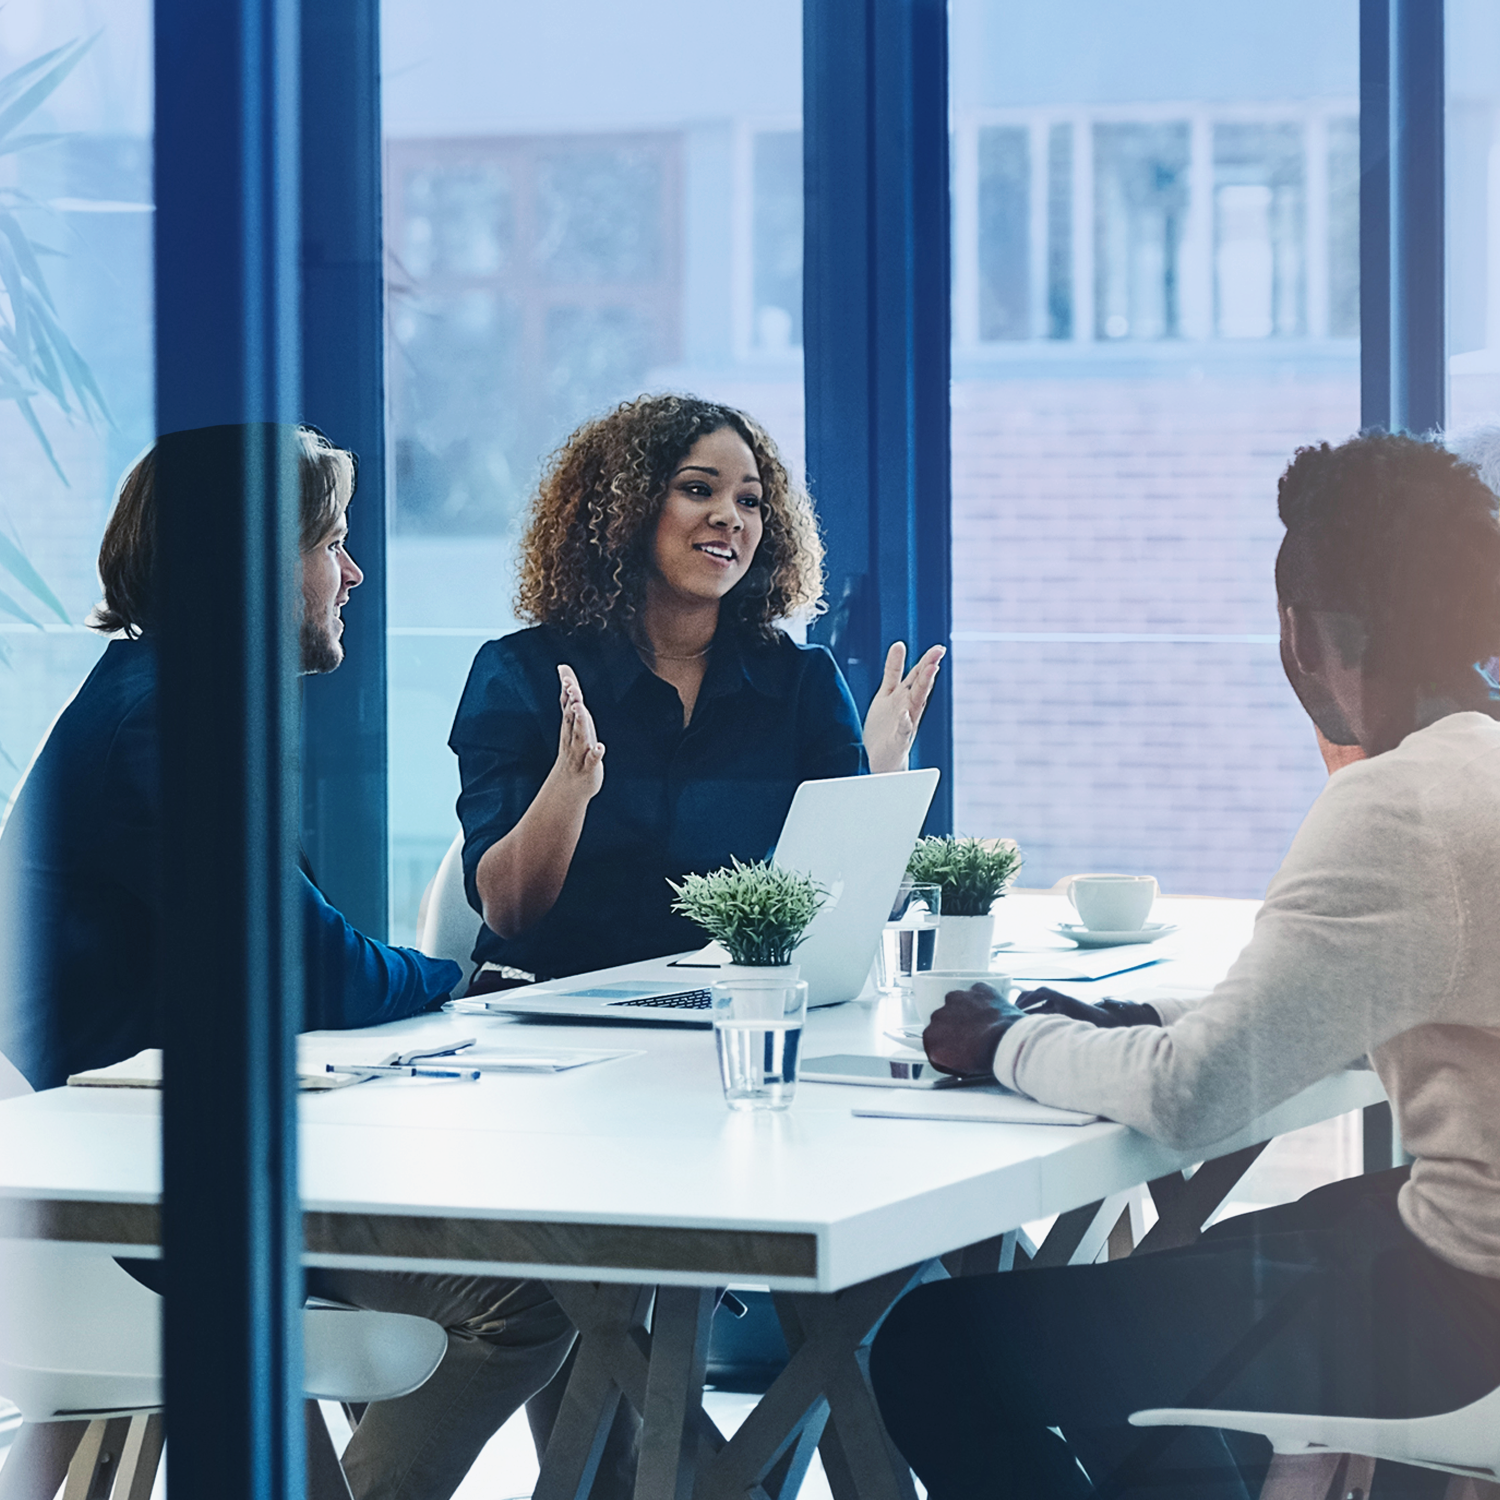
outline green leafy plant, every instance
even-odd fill
[[[990,840],[937,836],[919,839],[908,863],[907,873],[912,882],[935,884],[941,887],[942,915],[987,916],[994,900],[1002,895],[1021,867],[1023,857],[1016,842],[1008,839]]]
[[[81,416],[85,421],[110,420],[107,405],[94,376],[62,326],[42,266],[43,258],[64,253],[31,238],[18,215],[26,211],[49,212],[43,204],[18,188],[0,187],[0,342],[0,399],[14,401],[60,479],[68,483],[34,408],[34,399],[45,394],[69,417]],[[0,78],[0,157],[53,144],[65,138],[62,134],[23,131],[25,123],[72,71],[96,39],[90,36],[58,47]]]
[[[14,186],[0,186],[0,400],[13,401],[62,484],[69,483],[36,411],[35,402],[43,397],[56,405],[69,420],[113,424],[104,396],[90,369],[62,326],[43,268],[43,259],[64,253],[30,236],[22,215],[52,213],[44,204]],[[73,70],[97,37],[88,37],[58,47],[0,77],[0,158],[64,141],[64,134],[27,130],[27,121]],[[13,582],[14,591],[0,587],[0,613],[40,628],[34,610],[37,604],[66,624],[71,622],[67,610],[26,554],[18,538],[0,531],[0,576]],[[0,665],[10,665],[10,650],[0,641]],[[0,745],[0,759],[18,770],[13,758]]]
[[[787,965],[828,894],[808,876],[760,862],[744,864],[732,859],[731,867],[706,874],[686,874],[681,884],[668,881],[677,897],[673,908],[693,921],[727,949],[734,964],[753,966]]]

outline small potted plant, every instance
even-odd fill
[[[761,862],[744,864],[732,859],[730,867],[705,874],[687,874],[680,884],[669,882],[677,897],[673,909],[690,918],[728,951],[732,963],[720,972],[727,981],[736,977],[734,970],[757,971],[775,967],[780,983],[798,978],[792,955],[803,940],[826,895],[809,876]]]
[[[994,920],[992,905],[1005,891],[1021,867],[1022,855],[1014,840],[945,837],[920,838],[909,861],[907,873],[912,882],[937,884],[941,890],[941,909],[934,966],[944,970],[971,971],[988,969],[993,942]]]

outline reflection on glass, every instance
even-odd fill
[[[541,457],[583,417],[643,385],[648,371],[676,354],[680,276],[667,242],[681,213],[676,197],[678,143],[674,138],[584,139],[565,143],[507,138],[461,144],[398,144],[391,154],[390,243],[401,248],[391,283],[393,345],[390,371],[396,460],[395,520],[397,532],[432,535],[504,534],[512,530]]]
[[[1446,221],[1447,347],[1449,358],[1448,420],[1451,429],[1494,420],[1500,415],[1500,82],[1493,63],[1500,45],[1500,0],[1447,0],[1445,22],[1447,96],[1444,127]]]
[[[1180,279],[1182,244],[1188,201],[1189,129],[1185,124],[1103,124],[1094,126],[1096,280],[1096,324],[1098,337],[1148,339],[1177,337],[1181,332]]]
[[[1001,0],[956,0],[952,8],[955,310],[953,461],[955,816],[960,833],[1017,838],[1027,851],[1027,883],[1044,886],[1081,869],[1150,872],[1169,890],[1259,896],[1325,773],[1279,666],[1272,566],[1277,544],[1276,477],[1300,444],[1345,438],[1359,426],[1358,10],[1271,0],[1252,16],[1204,7],[1189,39],[1174,0],[1076,0],[1018,15]],[[1482,223],[1495,116],[1485,114],[1466,137],[1464,213]],[[1471,85],[1500,96],[1476,64]],[[1471,39],[1470,56],[1493,57],[1493,47]],[[1465,2],[1500,17],[1498,0]]]
[[[1051,125],[1048,135],[1047,228],[1048,338],[1067,339],[1074,337],[1073,282],[1073,127],[1069,122]]]
[[[151,10],[146,0],[115,0],[89,21],[90,8],[41,0],[10,0],[0,20],[0,80],[10,80],[0,131],[0,204],[8,218],[0,280],[0,447],[5,482],[0,489],[0,816],[25,767],[56,713],[93,666],[105,644],[81,623],[99,596],[94,562],[116,479],[153,433],[151,104]]]
[[[989,127],[979,132],[980,337],[985,340],[1017,339],[1030,337],[1030,221],[1031,169],[1028,131],[1013,127]]]
[[[803,145],[801,131],[760,131],[753,139],[753,342],[757,348],[773,353],[785,353],[802,346]]]
[[[1357,338],[1359,334],[1359,145],[1357,117],[1334,117],[1327,125],[1328,211],[1327,240],[1328,293],[1328,334],[1337,338]]]
[[[467,672],[480,643],[516,627],[511,612],[520,519],[543,460],[582,419],[647,390],[682,389],[756,411],[795,466],[802,452],[802,270],[801,9],[796,0],[732,0],[695,11],[690,25],[661,0],[640,0],[626,11],[600,0],[551,0],[547,6],[496,6],[492,0],[382,0],[390,445],[395,468],[388,545],[392,935],[412,940],[420,897],[456,831],[457,764],[445,743]]]
[[[1214,130],[1215,232],[1214,259],[1217,333],[1227,338],[1260,338],[1299,335],[1304,332],[1303,216],[1303,147],[1301,130],[1294,124],[1220,124]]]
[[[537,164],[535,261],[541,274],[552,284],[653,282],[663,274],[664,165],[660,149],[604,145],[548,153]]]

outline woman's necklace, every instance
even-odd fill
[[[710,645],[699,652],[682,655],[663,653],[648,644],[644,649],[649,652],[655,660],[682,661],[698,660],[708,655],[712,647],[712,642]]]

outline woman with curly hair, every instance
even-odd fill
[[[696,927],[671,911],[668,879],[769,855],[797,786],[805,780],[902,769],[943,653],[935,647],[903,678],[904,646],[893,646],[863,730],[847,687],[826,648],[794,644],[775,622],[818,609],[823,591],[822,549],[809,498],[792,483],[769,435],[740,411],[687,396],[644,396],[582,426],[556,453],[535,496],[523,550],[517,612],[533,626],[480,648],[449,739],[460,763],[465,878],[470,901],[485,919],[474,956],[483,963],[551,979],[691,948],[702,940]]]

